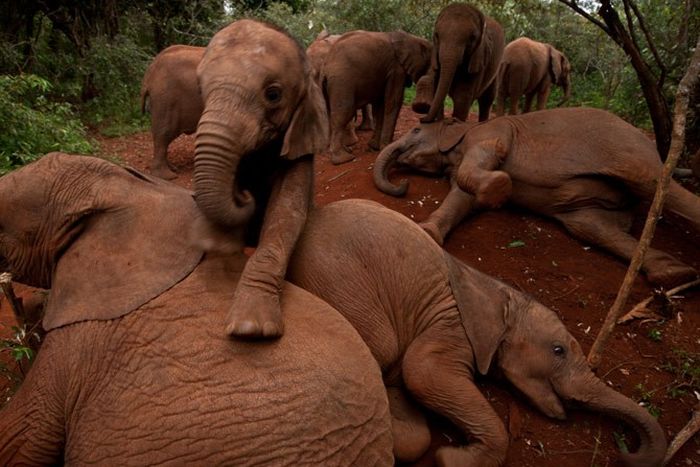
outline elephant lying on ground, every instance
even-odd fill
[[[434,29],[432,54],[429,71],[418,81],[416,88],[416,96],[412,105],[413,110],[418,113],[427,113],[420,121],[429,122],[442,118],[445,98],[448,94],[454,101],[453,117],[466,121],[473,101],[477,100],[479,104],[479,122],[489,119],[490,108],[496,96],[497,82],[496,77],[503,53],[505,42],[503,29],[497,21],[485,15],[474,6],[463,3],[452,3],[445,7],[437,17]]]
[[[198,213],[189,191],[96,158],[53,154],[0,179],[0,263],[6,259],[18,281],[51,289],[43,324],[48,333],[32,369],[17,393],[0,415],[0,465],[50,465],[59,464],[148,465],[170,463],[201,465],[392,465],[392,444],[388,406],[378,366],[355,330],[330,306],[305,291],[284,283],[281,304],[288,317],[285,338],[271,343],[230,340],[221,327],[232,284],[238,281],[246,259],[242,252],[242,232],[229,238],[230,254],[204,254],[187,239],[188,228]]]
[[[546,415],[560,419],[566,417],[561,401],[572,402],[623,420],[631,424],[640,437],[641,445],[637,454],[623,454],[629,465],[659,465],[665,454],[666,446],[663,430],[646,410],[608,386],[591,372],[580,347],[553,311],[514,289],[467,266],[445,252],[411,220],[373,202],[361,200],[345,200],[313,210],[290,264],[287,279],[322,298],[339,310],[358,330],[382,369],[389,392],[394,434],[394,453],[399,460],[412,460],[421,456],[431,442],[424,417],[408,401],[405,394],[425,407],[447,418],[473,440],[465,447],[440,447],[436,454],[439,466],[490,466],[503,464],[508,446],[508,436],[501,420],[473,382],[475,374],[485,374],[496,367]]]
[[[384,32],[352,31],[345,34],[334,43],[322,67],[322,78],[324,94],[328,105],[331,134],[330,154],[332,163],[339,164],[350,161],[355,157],[342,145],[344,130],[359,108],[371,103],[375,120],[375,130],[369,144],[372,149],[380,149],[392,140],[398,115],[402,105],[405,86],[417,81],[426,71],[430,63],[431,44],[426,40],[402,31]]]
[[[499,207],[506,201],[560,221],[574,237],[598,246],[630,261],[638,242],[628,233],[633,219],[633,207],[638,200],[651,201],[663,168],[654,145],[643,133],[611,113],[591,108],[561,108],[499,118],[477,124],[448,121],[419,125],[384,150],[377,158],[374,169],[374,183],[384,192],[399,196],[405,193],[408,184],[394,185],[388,180],[389,168],[396,162],[430,173],[452,172],[452,188],[440,206],[422,225],[438,243],[474,209]],[[664,252],[650,248],[641,267],[651,282],[669,285],[697,276],[696,270]],[[671,180],[665,208],[683,218],[700,233],[700,199]]]
[[[148,111],[151,116],[151,130],[154,149],[153,160],[150,168],[153,175],[166,179],[172,179],[177,176],[170,168],[167,159],[167,152],[169,144],[180,135],[194,133],[203,110],[203,104],[197,82],[196,70],[206,48],[182,45],[173,45],[160,52],[149,66],[143,78],[141,90],[141,108],[144,113]]]
[[[525,95],[525,104],[523,113],[530,112],[533,99],[537,94],[537,110],[544,109],[550,93],[552,84],[561,86],[564,92],[564,96],[560,104],[564,103],[570,97],[571,89],[571,82],[570,77],[571,67],[567,58],[558,50],[551,45],[539,42],[525,37],[521,37],[509,43],[505,48],[498,75],[498,93],[496,114],[500,116],[504,114],[506,97],[510,102],[510,114],[515,116],[518,112],[518,102],[521,96]]]

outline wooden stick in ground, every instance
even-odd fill
[[[19,324],[24,323],[24,311],[21,303],[15,294],[12,285],[12,275],[8,272],[0,274],[0,286],[14,314],[15,318]]]
[[[642,234],[636,250],[616,298],[594,343],[588,355],[588,363],[593,368],[597,368],[600,363],[605,345],[623,311],[631,290],[633,283],[637,276],[654,234],[657,221],[661,213],[672,174],[683,150],[684,144],[686,120],[690,90],[694,87],[700,73],[700,37],[687,71],[678,87],[674,109],[674,121],[671,145],[668,156],[663,168],[661,178],[658,182],[654,198],[648,214]]]
[[[700,431],[700,403],[698,403],[694,409],[691,419],[685,427],[679,431],[669,446],[662,465],[667,465],[681,447],[696,434]]]

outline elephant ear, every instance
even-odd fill
[[[469,125],[453,119],[447,119],[441,122],[441,126],[438,143],[438,148],[441,153],[446,153],[452,151],[464,138]]]
[[[412,81],[415,83],[425,74],[430,64],[432,49],[432,45],[426,40],[411,35],[403,31],[393,31],[388,34],[395,56],[406,74],[410,76]]]
[[[549,70],[552,78],[552,82],[555,84],[559,83],[562,73],[562,63],[564,59],[564,55],[552,46],[550,45],[548,46],[549,52],[549,59],[550,65]]]
[[[58,259],[52,279],[52,287],[47,304],[43,324],[47,331],[78,322],[90,320],[110,320],[124,316],[166,291],[191,273],[203,256],[202,250],[192,245],[186,232],[198,212],[190,192],[170,183],[144,175],[134,170],[114,166],[100,171],[98,184],[81,193],[81,199],[85,203],[73,212],[62,213],[80,223],[78,236]]]
[[[328,142],[329,123],[324,98],[318,86],[309,76],[306,94],[295,111],[288,129],[285,135],[281,152],[282,157],[289,160],[293,160],[305,155],[318,153],[326,149]]]
[[[469,74],[475,74],[480,73],[487,67],[487,62],[490,58],[492,48],[490,44],[490,40],[488,36],[489,32],[486,19],[483,14],[484,13],[479,12],[479,17],[482,26],[480,42],[474,52],[469,59],[467,70]]]
[[[510,298],[504,286],[494,279],[469,267],[445,251],[444,253],[449,273],[449,282],[458,307],[463,328],[472,347],[477,368],[480,374],[486,375],[497,351],[504,339],[507,328],[507,321],[508,305]]]

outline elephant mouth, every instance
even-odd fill
[[[0,255],[0,273],[8,272],[10,271],[10,267],[9,263],[5,257]]]

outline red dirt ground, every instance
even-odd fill
[[[556,311],[587,353],[615,297],[626,271],[626,264],[599,250],[571,238],[557,223],[511,207],[479,214],[463,223],[448,237],[444,248],[467,263],[531,295]],[[700,289],[684,292],[675,302],[673,313],[665,322],[635,323],[618,327],[606,349],[598,374],[611,386],[637,401],[644,400],[660,413],[659,418],[669,440],[687,423],[693,407],[700,398],[700,374]],[[635,448],[635,435],[620,422],[585,410],[568,410],[569,420],[562,422],[547,418],[504,382],[489,380],[479,384],[510,431],[512,439],[507,462],[511,466],[607,466],[620,465],[616,438],[624,437],[631,450]],[[370,173],[377,153],[366,148],[370,133],[358,133],[360,141],[354,149],[357,158],[349,164],[332,166],[326,154],[316,157],[316,203],[323,204],[345,198],[363,198],[375,200],[418,221],[423,220],[441,201],[447,192],[447,180],[406,174],[411,184],[406,198],[393,198],[378,191],[373,184]],[[700,237],[672,218],[663,218],[659,224],[653,245],[700,269]],[[152,146],[149,132],[113,139],[98,138],[102,148],[98,156],[146,170],[152,154]],[[170,159],[181,174],[175,182],[191,188],[193,136],[182,136],[170,146]],[[700,436],[696,436],[675,456],[672,466],[700,465]],[[461,437],[443,420],[431,416],[434,446],[458,441]],[[695,380],[689,386],[690,376],[669,369],[669,365],[679,367],[685,359],[678,356],[679,350],[694,355]],[[638,278],[627,308],[647,297],[653,291],[644,278]],[[401,135],[418,122],[417,117],[404,107],[395,135]],[[0,307],[0,329],[12,320],[6,304]],[[646,210],[642,210],[633,232],[638,235],[643,224]],[[432,451],[416,465],[433,465]],[[515,239],[525,243],[523,247],[508,247]]]

